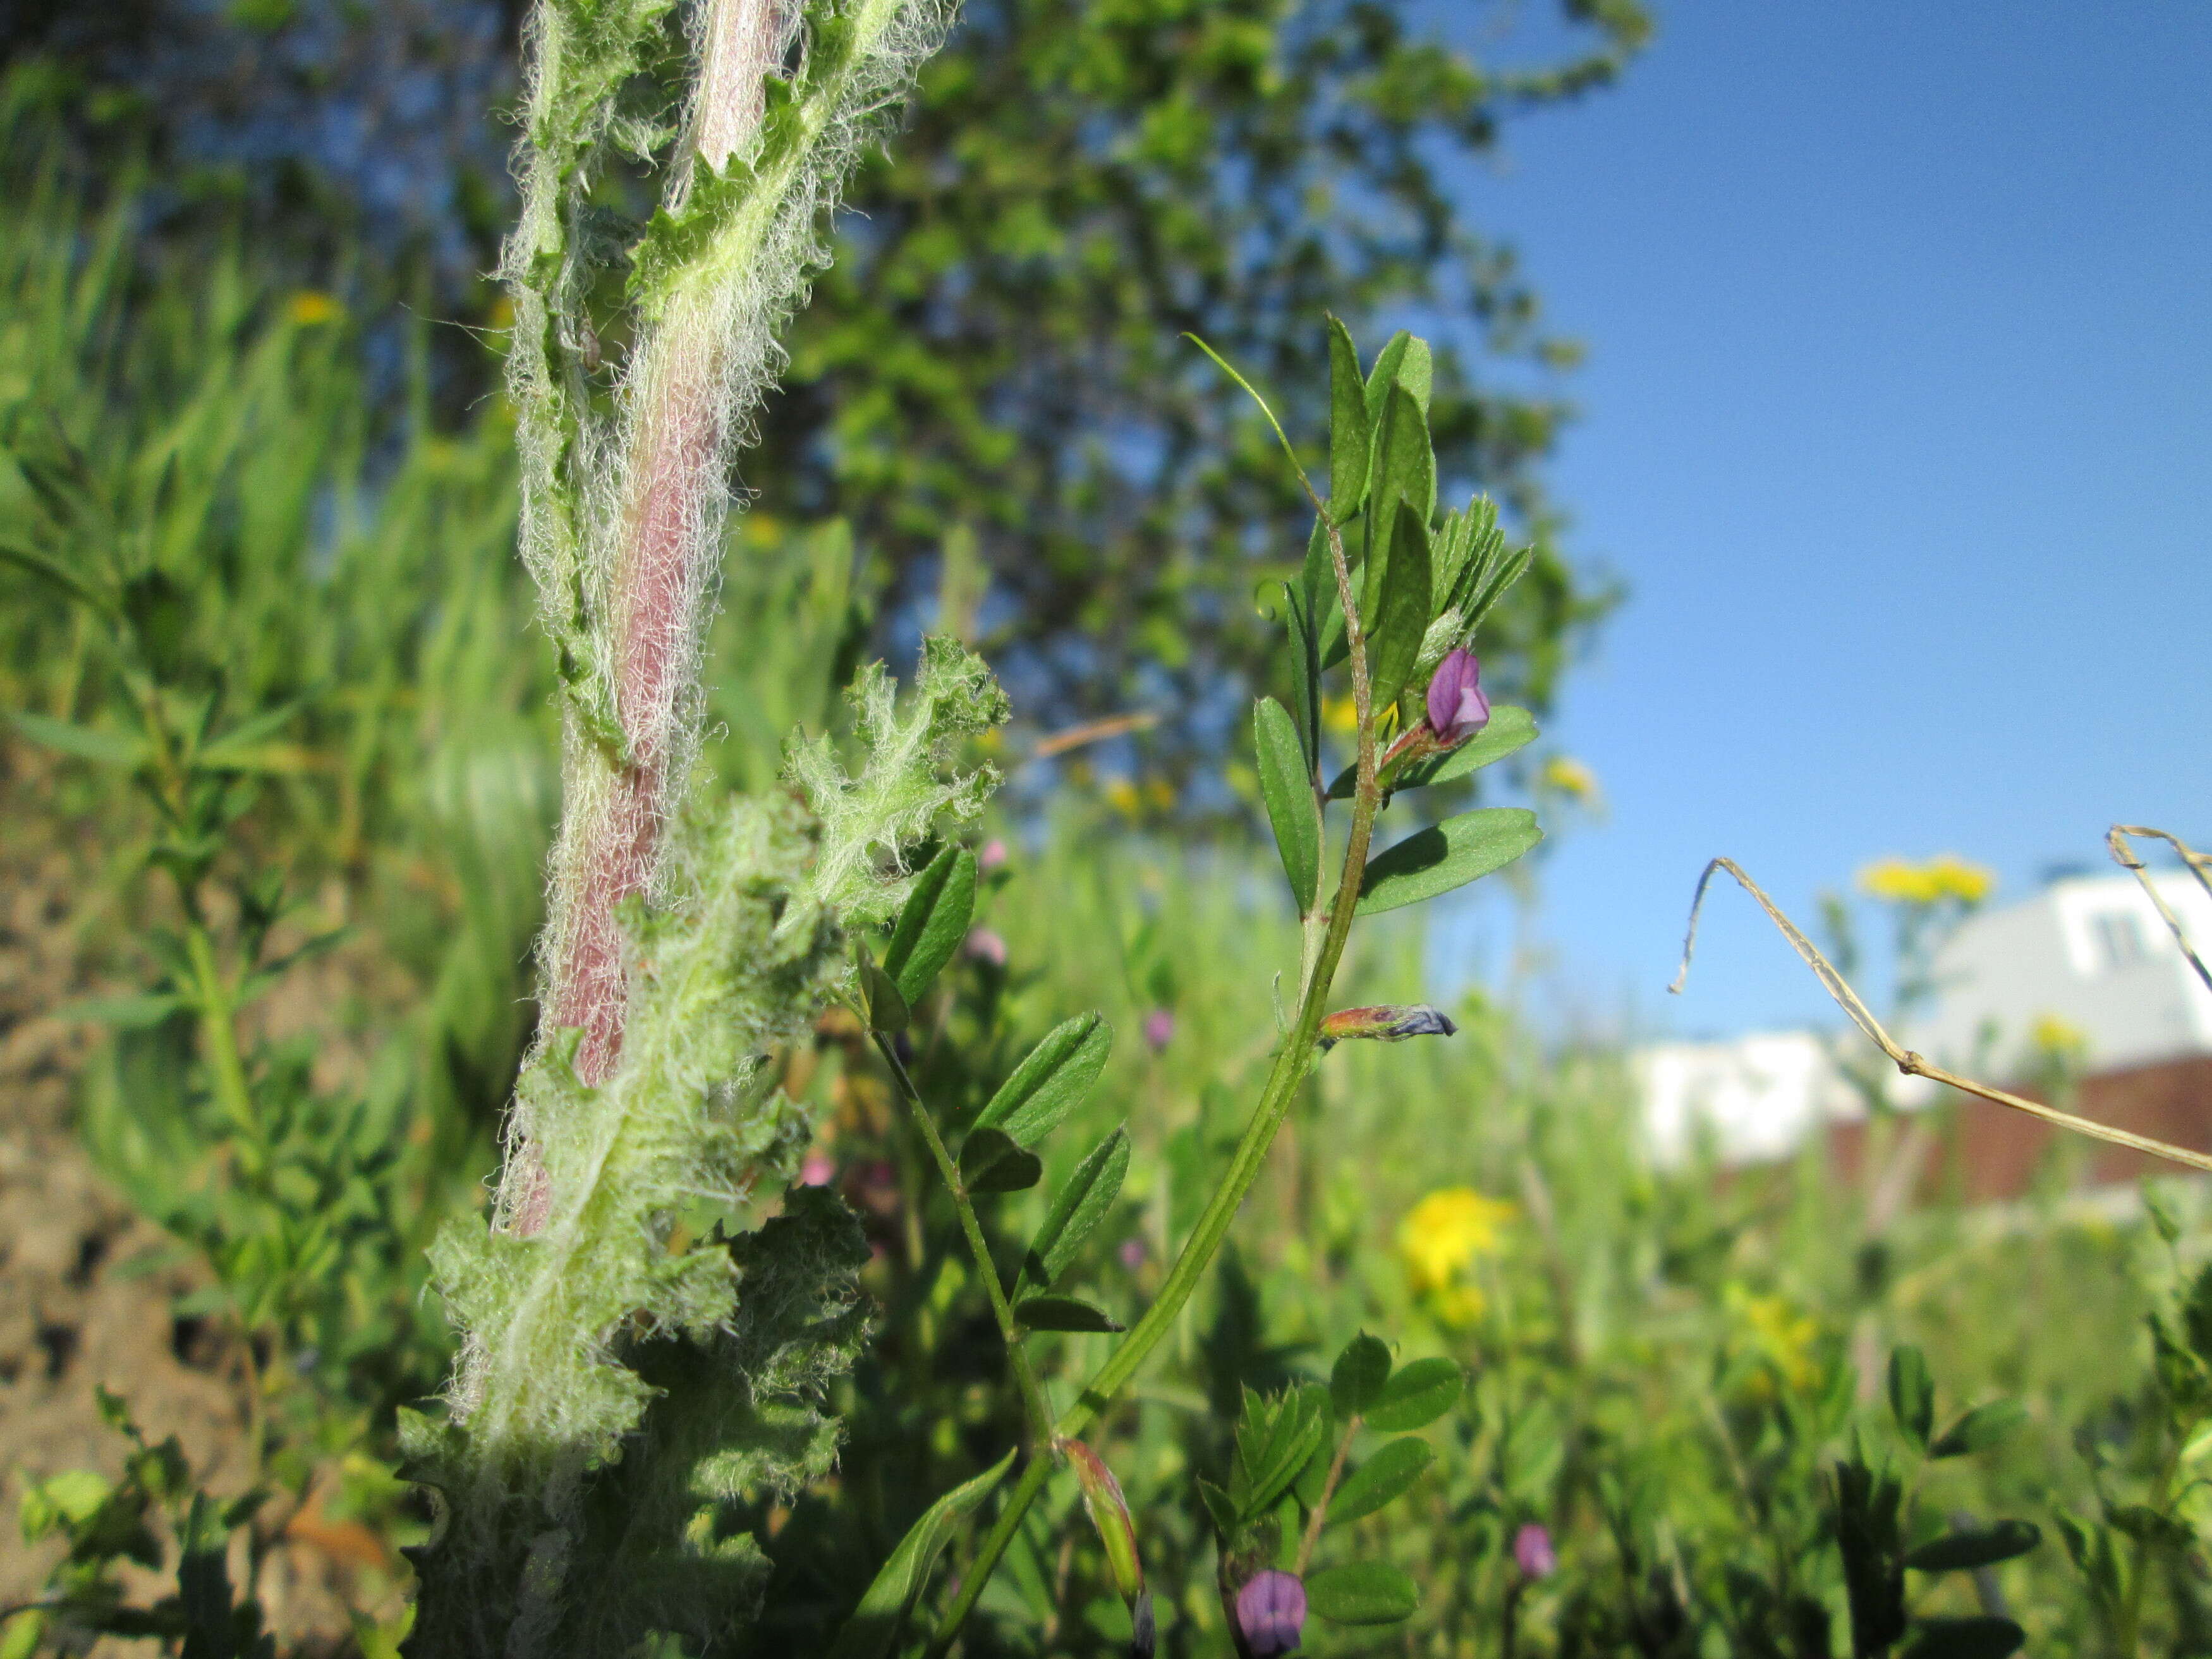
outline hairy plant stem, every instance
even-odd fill
[[[872,1029],[872,1036],[908,1103],[955,1205],[978,1273],[985,1285],[1006,1346],[1030,1428],[1031,1456],[1042,1463],[1038,1455],[1048,1448],[1054,1433],[1053,1416],[1035,1370],[1021,1345],[1019,1331],[970,1196],[921,1097],[886,1036]]]
[[[1221,1180],[1150,1308],[1120,1342],[1055,1427],[1055,1437],[1078,1437],[1100,1419],[1171,1328],[1205,1274],[1261,1169],[1308,1069],[1328,993],[1354,919],[1373,823],[1380,805],[1371,693],[1364,635],[1340,534],[1316,498],[1329,542],[1352,672],[1358,746],[1356,788],[1347,848],[1320,950],[1304,981],[1297,1014],[1278,1052],[1255,1111]],[[1034,1454],[969,1568],[927,1650],[927,1659],[944,1659],[1050,1472],[1053,1460]]]

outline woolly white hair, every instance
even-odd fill
[[[663,832],[694,760],[699,718],[698,655],[732,498],[729,470],[784,359],[775,334],[830,254],[821,231],[862,148],[949,24],[946,0],[701,0],[684,16],[696,72],[673,123],[636,115],[623,101],[670,17],[672,0],[543,0],[532,16],[520,222],[501,264],[516,305],[508,379],[523,465],[522,545],[568,685],[564,819],[549,871],[549,920],[540,953],[546,1031],[581,1026],[578,1073],[593,1082],[610,1070],[621,1042],[627,979],[616,908],[628,896],[668,896]],[[610,398],[591,379],[597,349],[584,301],[594,260],[584,211],[593,167],[610,149],[660,155],[672,148],[662,208],[632,253],[635,337]],[[511,1162],[500,1206],[509,1223],[530,1231],[544,1209],[525,1107],[509,1129],[526,1151]]]

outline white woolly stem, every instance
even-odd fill
[[[732,417],[744,407],[732,398],[732,358],[766,361],[765,345],[732,343],[731,319],[711,295],[689,295],[641,339],[623,388],[620,471],[625,483],[607,596],[614,712],[629,751],[618,759],[572,732],[568,746],[568,798],[551,884],[546,1005],[551,1027],[582,1030],[574,1068],[586,1085],[604,1082],[620,1056],[629,1003],[618,908],[628,897],[653,891],[661,865],[662,832],[691,748],[698,645],[728,505]],[[682,196],[695,159],[720,170],[757,137],[764,105],[763,78],[780,66],[795,18],[778,0],[709,0],[698,30],[702,66],[692,124],[696,141],[672,193]],[[502,1190],[512,1230],[528,1236],[543,1225],[551,1200],[541,1160],[526,1124]],[[737,388],[747,404],[758,395],[758,384]]]

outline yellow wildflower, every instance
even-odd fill
[[[1173,786],[1164,779],[1154,779],[1146,785],[1144,794],[1146,801],[1157,811],[1165,812],[1176,805],[1176,794]]]
[[[2078,1060],[2085,1054],[2088,1045],[2087,1033],[2057,1013],[2044,1012],[2033,1021],[2030,1032],[2030,1044],[2041,1055],[2058,1060]]]
[[[1320,709],[1324,727],[1333,732],[1349,734],[1357,729],[1358,720],[1355,700],[1349,696],[1337,698],[1324,698]]]
[[[1103,795],[1109,805],[1126,817],[1133,819],[1138,817],[1142,804],[1136,785],[1127,778],[1115,777],[1104,786]]]
[[[1595,799],[1599,793],[1599,784],[1595,772],[1583,763],[1565,755],[1553,755],[1547,759],[1541,769],[1540,779],[1545,786],[1582,803],[1587,804]]]
[[[304,289],[294,293],[288,302],[287,313],[289,321],[296,326],[306,327],[337,321],[343,316],[344,307],[333,295],[319,290]]]
[[[1509,1201],[1490,1198],[1465,1186],[1431,1191],[1407,1213],[1400,1229],[1399,1245],[1410,1285],[1416,1293],[1451,1289],[1461,1273],[1479,1257],[1498,1254],[1502,1247],[1502,1230],[1517,1217],[1517,1207]]]
[[[1436,1292],[1429,1304],[1437,1322],[1449,1328],[1462,1328],[1472,1326],[1480,1322],[1487,1306],[1486,1297],[1480,1288],[1470,1285],[1454,1285]]]
[[[1947,852],[1919,864],[1899,858],[1884,858],[1863,867],[1857,877],[1861,889],[1869,896],[1889,902],[1931,905],[1950,899],[1969,907],[1981,903],[1996,885],[1995,873],[1986,867]]]
[[[1778,1295],[1756,1296],[1733,1283],[1726,1288],[1725,1302],[1741,1318],[1748,1340],[1747,1346],[1765,1360],[1790,1388],[1802,1391],[1818,1383],[1820,1373],[1809,1352],[1819,1334],[1819,1322]]]

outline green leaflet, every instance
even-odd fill
[[[1487,808],[1461,814],[1401,841],[1370,861],[1362,875],[1358,915],[1374,915],[1437,896],[1502,868],[1538,844],[1543,837],[1534,814],[1523,808]]]
[[[1247,1389],[1244,1411],[1237,1431],[1237,1461],[1231,1489],[1245,1517],[1261,1514],[1287,1492],[1326,1437],[1329,1424],[1328,1392],[1316,1384],[1293,1388],[1271,1401]]]
[[[1987,1528],[1952,1532],[1911,1550],[1903,1559],[1907,1568],[1929,1572],[1977,1569],[2024,1554],[2039,1547],[2042,1534],[2033,1523],[2018,1520],[2002,1520]]]
[[[1081,1298],[1066,1295],[1038,1294],[1024,1297],[1013,1310],[1017,1321],[1028,1328],[1039,1331],[1096,1334],[1116,1333],[1127,1328],[1095,1305]]]
[[[1914,1638],[1902,1659],[2008,1659],[2025,1644],[2026,1634],[2021,1626],[2008,1618],[1989,1615],[1924,1619],[1917,1623]]]
[[[22,711],[14,711],[8,716],[24,736],[45,747],[99,764],[128,768],[137,766],[147,757],[143,741],[137,737],[88,727]]]
[[[1332,1405],[1338,1417],[1345,1420],[1364,1414],[1377,1398],[1390,1373],[1393,1361],[1387,1344],[1363,1331],[1340,1352],[1332,1370],[1329,1385]]]
[[[1405,764],[1385,781],[1385,787],[1394,793],[1417,787],[1455,781],[1504,759],[1540,735],[1530,712],[1511,704],[1493,707],[1490,721],[1480,733],[1447,754]],[[1332,782],[1329,792],[1331,799],[1347,799],[1356,792],[1357,767],[1347,767]]]
[[[1327,1511],[1328,1524],[1348,1523],[1376,1512],[1409,1490],[1434,1462],[1434,1450],[1425,1441],[1409,1437],[1389,1441],[1342,1482]]]
[[[881,964],[909,1008],[919,1000],[966,936],[972,915],[978,867],[972,852],[947,847],[916,878]]]
[[[1932,1431],[1934,1411],[1933,1382],[1924,1355],[1917,1346],[1905,1344],[1893,1351],[1887,1370],[1887,1391],[1893,1414],[1901,1431],[1917,1449],[1926,1452]]]
[[[1255,740],[1262,798],[1297,912],[1302,917],[1312,911],[1318,886],[1322,828],[1321,817],[1302,746],[1290,716],[1275,699],[1257,699],[1255,708]]]
[[[1461,1369],[1450,1359],[1436,1358],[1418,1360],[1395,1371],[1364,1416],[1367,1426],[1383,1432],[1400,1433],[1423,1428],[1455,1406],[1464,1385]]]
[[[963,1184],[970,1193],[994,1193],[1024,1190],[1036,1184],[1042,1176],[1042,1163],[1036,1155],[1025,1150],[1000,1128],[980,1127],[970,1133],[962,1147],[958,1165]]]
[[[1979,1406],[1967,1412],[1929,1446],[1929,1456],[1941,1459],[1975,1453],[1996,1443],[2027,1419],[2027,1409],[2015,1401],[2002,1400]]]
[[[1006,1476],[1017,1454],[1011,1449],[990,1468],[939,1498],[909,1528],[876,1576],[830,1651],[829,1659],[880,1659],[892,1652],[914,1605],[922,1591],[935,1561],[963,1519],[977,1509]]]
[[[1084,1241],[1111,1209],[1119,1194],[1129,1162],[1130,1145],[1125,1125],[1117,1125],[1084,1159],[1054,1197],[1052,1206],[1026,1253],[1017,1294],[1024,1288],[1042,1289],[1055,1281],[1072,1262]]]
[[[1369,649],[1372,706],[1377,715],[1397,702],[1415,668],[1429,621],[1431,589],[1431,541],[1426,523],[1408,501],[1401,499],[1395,507],[1395,524],[1389,542],[1389,562],[1382,578]]]
[[[1359,593],[1360,617],[1370,636],[1374,633],[1397,522],[1393,504],[1401,499],[1412,505],[1425,527],[1432,515],[1436,493],[1434,458],[1425,415],[1405,388],[1394,385],[1387,390],[1376,439],[1364,519],[1367,530],[1365,573]]]
[[[1401,330],[1395,332],[1380,350],[1363,387],[1367,422],[1371,429],[1381,416],[1389,389],[1396,382],[1413,338],[1408,331]]]
[[[1033,1146],[1059,1123],[1077,1106],[1095,1083],[1110,1051],[1113,1030],[1101,1015],[1092,1012],[1065,1021],[1039,1042],[979,1114],[975,1128],[1000,1127],[1024,1146]]]
[[[1325,1569],[1310,1575],[1304,1583],[1309,1607],[1313,1614],[1334,1623],[1357,1626],[1396,1623],[1408,1618],[1419,1606],[1419,1591],[1413,1580],[1402,1571],[1384,1562],[1358,1562]]]
[[[1356,349],[1345,325],[1332,315],[1328,323],[1331,393],[1329,517],[1335,524],[1343,525],[1358,511],[1364,498],[1368,473],[1371,429]],[[1315,593],[1310,586],[1308,595],[1310,610]]]

